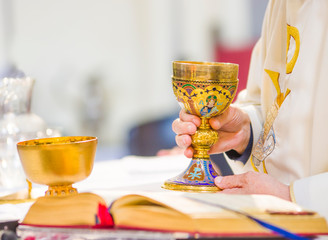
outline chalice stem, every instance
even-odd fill
[[[72,194],[76,194],[78,193],[76,188],[72,187],[72,184],[68,184],[66,185],[55,185],[49,186],[47,191],[46,192],[46,196],[66,196]]]
[[[194,153],[191,161],[188,167],[184,172],[177,176],[173,178],[169,179],[165,182],[163,187],[167,189],[174,190],[186,191],[199,192],[216,192],[221,190],[214,185],[214,179],[218,174],[214,167],[212,165],[208,152],[212,145],[217,141],[218,137],[218,133],[210,127],[209,118],[201,117],[201,124],[194,135],[192,135],[192,146],[194,149]]]
[[[207,160],[211,159],[208,153],[209,149],[215,144],[218,139],[218,135],[217,131],[213,130],[210,125],[209,122],[209,118],[203,117],[201,117],[201,124],[198,128],[196,132],[192,137],[192,146],[194,149],[193,159],[198,159]]]

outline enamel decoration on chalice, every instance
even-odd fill
[[[214,178],[219,175],[212,165],[208,151],[215,143],[218,139],[218,133],[209,126],[209,119],[222,113],[230,104],[235,96],[238,84],[238,64],[228,63],[206,62],[178,61],[173,61],[173,74],[172,78],[173,90],[178,102],[188,113],[196,115],[201,118],[201,124],[194,135],[192,135],[192,145],[194,152],[192,159],[187,169],[179,175],[165,181],[162,187],[171,190],[198,192],[216,192],[221,190],[214,185]]]

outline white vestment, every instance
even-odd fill
[[[273,151],[264,159],[266,172],[285,184],[291,184],[292,193],[295,197],[296,202],[308,208],[318,211],[328,219],[328,83],[328,0],[278,0],[270,1],[265,14],[261,37],[253,51],[248,79],[247,88],[239,94],[236,104],[240,106],[250,115],[254,139],[253,149],[257,143],[267,116],[278,95],[282,98],[280,107],[271,127],[270,138],[275,140]],[[241,167],[234,161],[228,160],[235,173],[253,171],[250,158],[245,165]],[[259,172],[263,171],[263,163],[257,166]],[[273,83],[277,81],[278,85]]]

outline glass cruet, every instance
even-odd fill
[[[46,124],[39,116],[31,112],[31,106],[32,94],[34,83],[34,79],[27,77],[21,77],[19,78],[4,78],[0,80],[0,188],[17,188],[26,186],[25,176],[19,158],[16,146],[18,142],[30,139],[43,137],[46,131]]]

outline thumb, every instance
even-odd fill
[[[229,132],[235,132],[240,130],[243,126],[248,125],[249,125],[250,121],[249,116],[244,112],[240,109],[231,105],[230,105],[223,113],[210,119],[209,121],[211,126],[214,130],[217,130]]]
[[[214,181],[215,185],[221,189],[237,188],[241,188],[242,187],[241,180],[241,175],[232,175],[230,176],[219,176],[214,179]]]

